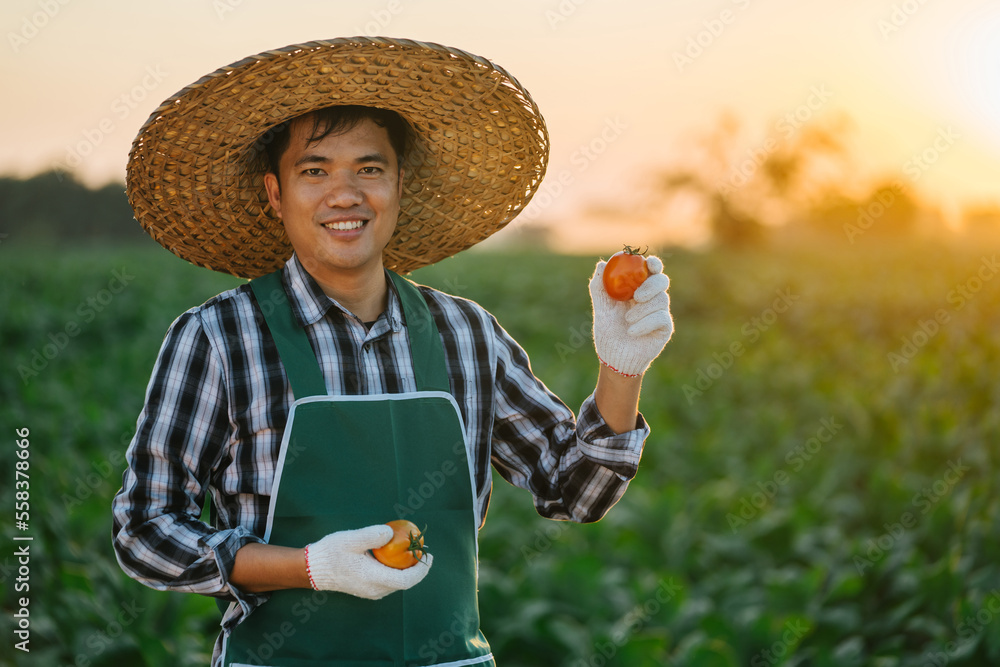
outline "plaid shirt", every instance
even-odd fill
[[[122,488],[113,500],[114,545],[120,566],[134,579],[155,589],[198,593],[237,601],[222,623],[228,629],[268,597],[239,590],[228,581],[237,550],[249,542],[262,542],[282,435],[294,397],[272,339],[264,330],[261,308],[248,285],[242,285],[182,314],[168,330],[152,374],[135,436],[128,449]],[[511,483],[532,492],[537,510],[544,517],[582,522],[598,520],[618,501],[636,471],[648,428],[640,415],[636,430],[616,436],[599,416],[592,395],[583,402],[578,422],[571,411],[532,374],[526,354],[489,313],[475,303],[420,286],[443,342],[451,389],[463,418],[469,460],[474,465],[477,517],[483,525],[491,490],[490,463]],[[284,292],[273,299],[289,301],[296,320],[305,328],[331,395],[411,392],[416,388],[402,308],[390,280],[388,307],[370,329],[328,297],[293,255],[283,271]],[[217,512],[214,527],[199,520],[208,493]]]

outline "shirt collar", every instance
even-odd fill
[[[325,293],[316,281],[304,268],[294,253],[283,269],[283,284],[296,320],[303,327],[314,324],[326,316],[330,308],[335,308],[348,318],[355,318],[352,314]],[[394,285],[386,270],[385,278],[389,287],[386,317],[388,328],[395,332],[402,330],[403,324],[403,315],[400,301]]]

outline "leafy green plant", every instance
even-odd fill
[[[623,499],[596,525],[570,525],[537,518],[528,495],[496,477],[489,517],[480,537],[482,625],[502,665],[874,665],[908,667],[927,664],[980,665],[1000,662],[1000,551],[995,535],[1000,502],[996,493],[999,443],[1000,277],[990,275],[992,250],[875,241],[841,248],[779,247],[664,256],[677,332],[645,378],[641,408],[651,427],[640,470]],[[31,654],[0,646],[0,662],[21,665],[206,665],[220,617],[211,599],[148,590],[120,573],[111,548],[110,500],[119,486],[127,446],[162,335],[176,315],[240,281],[187,265],[159,248],[74,252],[17,248],[12,241],[1,248],[0,334],[8,352],[0,383],[0,410],[9,445],[0,449],[0,469],[13,476],[15,427],[31,430]],[[566,256],[529,257],[471,251],[417,272],[413,279],[480,302],[527,349],[536,374],[575,410],[592,388],[596,373],[586,286],[595,258]],[[17,601],[10,548],[0,558],[0,590],[7,638]],[[2,506],[14,508],[13,483],[0,485]],[[18,530],[4,521],[3,536],[9,546]]]

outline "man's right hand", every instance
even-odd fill
[[[310,582],[315,590],[336,591],[368,599],[377,600],[395,591],[408,589],[420,582],[427,574],[432,563],[432,556],[428,554],[416,564],[404,570],[395,569],[382,564],[370,554],[368,550],[384,546],[393,538],[393,529],[387,525],[381,524],[358,529],[332,533],[305,548],[306,567]]]

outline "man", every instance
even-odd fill
[[[255,279],[181,315],[169,329],[152,375],[120,490],[114,501],[114,544],[120,565],[131,576],[152,588],[201,593],[229,602],[212,664],[282,664],[491,665],[494,659],[478,626],[476,533],[485,519],[490,492],[490,463],[510,482],[532,491],[539,514],[556,519],[595,522],[620,498],[637,467],[648,428],[637,410],[642,374],[672,335],[666,277],[657,258],[647,260],[652,273],[629,302],[613,302],[602,288],[602,262],[591,279],[595,343],[601,363],[595,392],[581,407],[579,419],[532,374],[525,353],[487,312],[474,303],[408,282],[389,268],[404,272],[453,254],[501,228],[527,203],[543,175],[548,145],[544,124],[528,93],[506,72],[477,56],[435,45],[379,37],[302,44],[248,58],[197,82],[168,100],[148,120],[134,143],[129,168],[129,195],[137,218],[168,250],[203,266]],[[388,520],[403,517],[427,526],[433,554],[405,571],[383,566],[368,552],[390,541]],[[207,497],[213,525],[199,520]]]

